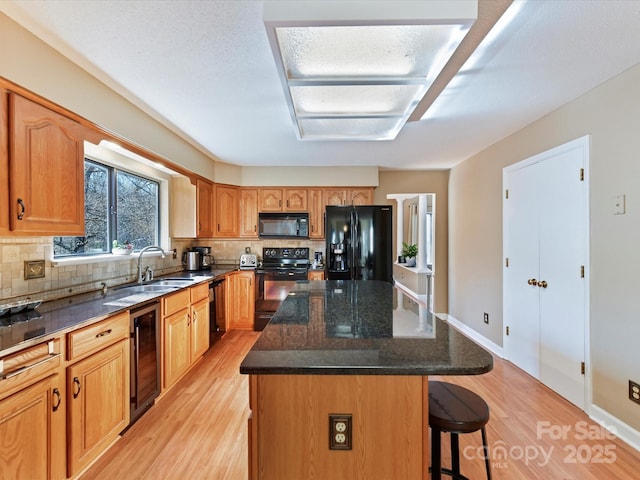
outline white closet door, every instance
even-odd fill
[[[531,280],[537,281],[539,268],[539,225],[537,195],[541,172],[537,164],[510,172],[506,184],[509,197],[505,204],[505,220],[506,224],[505,247],[509,264],[504,270],[504,309],[503,316],[510,332],[504,339],[506,354],[510,361],[536,378],[540,378],[540,334],[539,311],[539,288],[529,284]]]
[[[543,153],[505,169],[504,183],[509,192],[509,198],[504,201],[504,250],[510,266],[504,268],[503,287],[504,323],[509,329],[509,334],[504,336],[505,352],[509,360],[581,408],[585,407],[585,377],[581,371],[581,364],[587,356],[586,333],[586,300],[587,290],[586,279],[581,277],[581,267],[586,265],[588,257],[588,221],[586,199],[586,182],[580,180],[580,171],[587,166],[589,140],[585,137]]]
[[[539,288],[540,298],[540,339],[541,349],[540,380],[555,391],[582,409],[585,401],[584,376],[581,372],[581,363],[585,358],[585,281],[581,276],[580,268],[586,261],[584,236],[585,228],[584,182],[580,180],[579,172],[583,165],[583,155],[581,149],[571,149],[540,163],[543,182],[542,194],[537,198],[540,209],[540,269],[539,280],[547,282],[547,288]]]

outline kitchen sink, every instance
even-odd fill
[[[193,280],[185,279],[166,279],[164,280],[158,280],[154,281],[150,284],[144,286],[158,286],[185,287],[193,285]]]
[[[167,293],[175,290],[182,287],[182,285],[165,285],[151,284],[141,285],[135,284],[137,285],[126,286],[120,287],[116,290],[123,291],[127,293]]]

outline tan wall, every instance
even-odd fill
[[[449,313],[496,343],[502,345],[502,168],[587,134],[592,135],[590,168],[587,172],[590,192],[590,259],[588,267],[590,278],[590,342],[591,358],[585,359],[593,384],[593,403],[635,428],[640,429],[640,407],[628,400],[628,379],[640,381],[640,349],[636,347],[640,332],[637,296],[640,289],[640,277],[637,273],[640,262],[640,191],[638,183],[640,176],[640,64],[579,98],[452,169],[449,186],[449,253]],[[626,194],[627,207],[625,215],[613,215],[613,197],[621,194]],[[490,312],[490,326],[482,324],[482,312]]]
[[[379,172],[380,186],[374,190],[374,204],[390,204],[394,206],[394,219],[397,214],[397,203],[392,200],[387,200],[387,195],[395,193],[434,193],[436,198],[435,225],[435,267],[436,271],[434,277],[434,311],[444,313],[448,312],[448,198],[448,184],[449,170],[421,171],[411,171],[401,170],[393,171],[385,170]],[[397,251],[395,229],[394,225],[394,251]]]

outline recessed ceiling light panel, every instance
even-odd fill
[[[477,16],[477,0],[429,1],[378,0],[374,2],[359,0],[289,2],[278,0],[265,0],[264,21],[288,105],[299,139],[320,140],[393,140],[433,81],[451,56]]]

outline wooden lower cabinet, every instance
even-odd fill
[[[108,447],[129,424],[130,410],[130,386],[129,379],[130,357],[130,340],[122,340],[72,365],[67,368],[68,430],[68,476],[74,476],[88,465]]]
[[[308,273],[308,280],[324,280],[325,278],[324,270],[309,270]]]
[[[190,327],[189,308],[185,308],[165,318],[164,319],[164,377],[163,385],[166,388],[174,384],[189,368],[191,364],[190,347]]]
[[[191,306],[191,315],[192,319],[191,330],[191,341],[190,347],[191,364],[200,357],[206,352],[209,347],[209,302],[208,297],[199,301]]]
[[[250,480],[315,479],[349,480],[358,479],[388,479],[421,480],[429,477],[428,378],[419,376],[357,375],[251,375],[249,381],[250,408],[248,448]],[[352,448],[348,450],[329,450],[329,418],[330,414],[352,414]]]
[[[168,296],[164,298],[163,337],[163,389],[170,387],[189,370],[196,360],[200,358],[209,348],[209,311],[208,284],[204,283]]]
[[[65,479],[65,403],[63,397],[64,388],[58,374],[54,374],[0,401],[0,478],[13,479]]]
[[[252,271],[237,271],[226,276],[225,297],[225,305],[226,311],[225,316],[226,326],[226,330],[234,329],[243,330],[254,330],[255,298],[255,290],[254,286],[255,278],[255,273]]]

